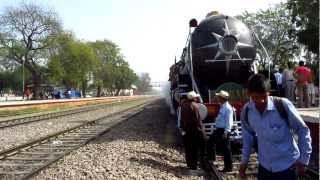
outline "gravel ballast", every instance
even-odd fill
[[[163,99],[154,104],[146,107],[142,112],[113,129],[96,140],[74,151],[46,169],[42,171],[37,175],[31,179],[41,180],[46,179],[58,180],[63,179],[75,179],[73,180],[86,179],[146,179],[150,180],[167,179],[205,179],[201,176],[191,176],[186,174],[187,170],[184,159],[183,153],[180,146],[177,142],[174,127],[174,119],[169,114],[169,110],[166,106]]]
[[[71,115],[54,118],[47,120],[20,125],[17,126],[0,129],[0,141],[2,145],[0,147],[0,151],[2,151],[16,146],[48,135],[56,132],[64,130],[68,128],[74,127],[87,121],[94,120],[112,113],[116,112],[132,107],[136,106],[150,100],[140,100],[135,102],[129,102],[122,104],[113,105],[105,108],[87,112],[79,113]]]

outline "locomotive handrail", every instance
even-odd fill
[[[190,65],[190,69],[189,73],[191,77],[193,90],[200,95],[200,102],[203,103],[203,99],[202,98],[198,87],[195,81],[193,72],[193,68],[192,53],[192,45],[191,30],[189,32],[190,41],[189,39],[189,48],[190,46],[189,51]]]
[[[253,29],[252,27],[251,30],[254,35],[258,41],[261,46],[267,57],[268,63],[268,77],[270,81],[271,75],[270,76],[271,71],[271,60],[269,55],[265,47],[262,43],[260,39]]]
[[[256,59],[250,59],[245,58],[241,59],[222,59],[224,60],[220,59],[222,60],[216,59],[211,59],[213,60],[209,59],[211,60],[205,60],[206,63],[210,63],[222,61],[249,61],[258,60]]]
[[[230,138],[233,142],[234,141],[242,139],[242,134],[241,121],[237,120],[235,122],[234,120],[231,130]],[[210,122],[212,123],[203,123],[203,127],[206,135],[208,138],[213,132],[216,128],[215,125],[216,123],[214,122]]]

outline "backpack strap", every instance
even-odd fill
[[[288,115],[287,111],[284,106],[283,101],[281,97],[271,96],[272,101],[273,101],[276,108],[278,112],[279,113],[281,118],[284,119],[289,128],[291,129],[291,127],[288,119]]]
[[[251,126],[248,119],[248,113],[249,109],[247,105],[244,110],[244,114],[245,112],[244,116],[243,123],[242,122],[243,128],[244,128],[254,137],[256,133],[255,132]]]
[[[284,106],[283,101],[281,97],[271,96],[272,101],[273,101],[275,106],[277,110],[280,115],[281,118],[285,120],[285,122],[289,128],[290,129],[292,129],[289,122],[288,115],[287,111]],[[244,110],[244,119],[243,126],[250,134],[254,136],[255,134],[255,132],[251,126],[248,119],[248,113],[249,109],[247,105]]]

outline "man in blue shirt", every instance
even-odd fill
[[[276,81],[278,93],[278,94],[281,98],[283,96],[283,92],[282,79],[282,74],[279,70],[279,68],[276,68],[274,69],[275,73],[274,71],[274,76]]]
[[[221,104],[220,109],[215,121],[215,126],[216,128],[212,135],[210,136],[207,147],[207,151],[209,160],[215,160],[216,156],[216,144],[220,144],[222,148],[224,159],[224,167],[223,172],[227,172],[232,171],[232,159],[230,143],[230,138],[229,138],[233,121],[233,109],[231,105],[230,105],[228,101],[229,97],[229,93],[225,91],[221,90],[220,92],[216,93],[216,95],[220,104]]]
[[[248,127],[256,133],[258,145],[258,157],[259,161],[258,178],[260,180],[293,180],[297,174],[298,176],[303,175],[305,168],[308,164],[311,152],[311,139],[309,130],[294,106],[288,99],[284,98],[281,99],[285,110],[287,113],[287,124],[285,119],[282,118],[274,103],[269,95],[270,85],[269,81],[263,74],[255,74],[250,77],[247,84],[247,92],[251,99],[251,101],[247,103],[243,109],[248,108],[247,115],[247,121],[245,121],[245,111],[242,111],[241,117],[242,127],[243,144],[241,165],[239,171],[240,178],[245,178],[246,176],[245,172],[252,148],[254,138]],[[298,145],[294,139],[293,134],[294,132],[298,137]]]

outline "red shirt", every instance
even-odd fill
[[[304,66],[299,66],[295,71],[296,76],[297,80],[297,84],[300,85],[307,85],[311,74],[310,73],[310,69]]]

